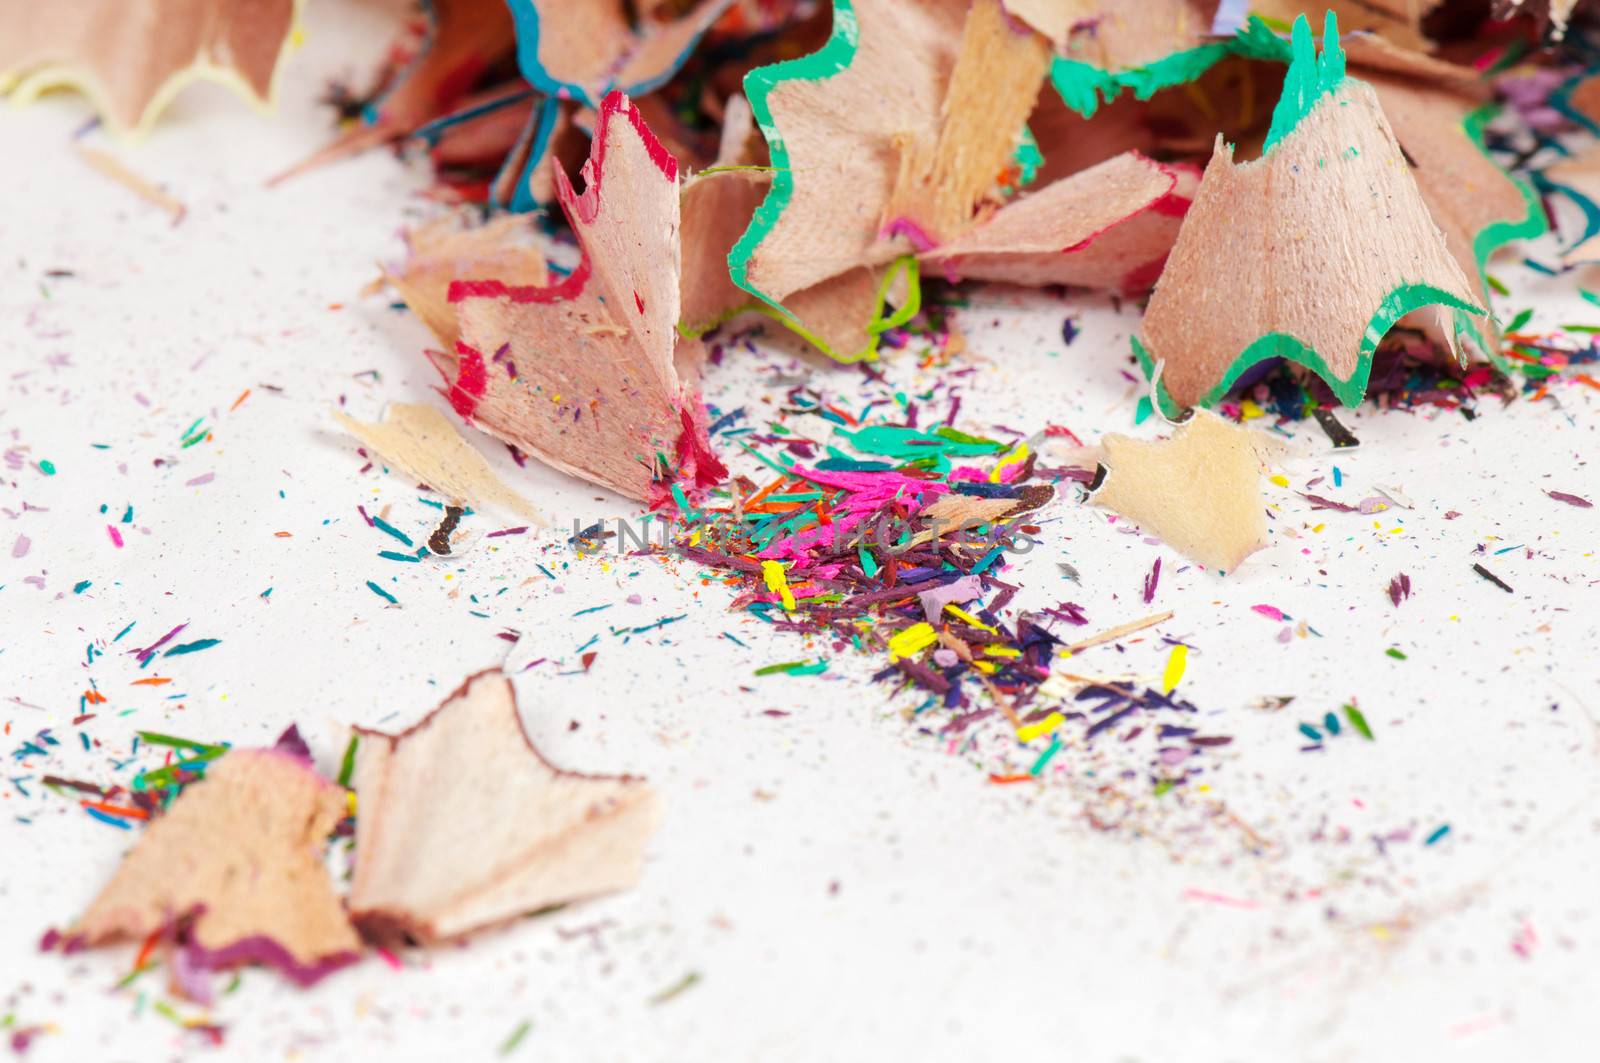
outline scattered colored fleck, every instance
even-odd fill
[[[502,1044],[499,1049],[499,1055],[504,1056],[509,1055],[517,1049],[532,1028],[532,1020],[525,1020],[519,1024]]]
[[[683,976],[680,980],[650,998],[651,1005],[658,1005],[666,1003],[694,986],[702,979],[698,972],[692,971]]]
[[[1367,740],[1374,740],[1374,735],[1363,713],[1352,703],[1347,703],[1343,707],[1346,718],[1354,730]]]

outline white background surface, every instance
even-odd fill
[[[76,156],[70,138],[88,112],[79,98],[0,112],[0,1015],[41,1027],[30,1060],[157,1059],[212,1051],[156,1011],[171,1000],[159,971],[120,991],[132,947],[65,958],[37,953],[48,926],[64,926],[90,901],[132,839],[37,786],[44,773],[126,784],[137,765],[119,768],[139,727],[238,744],[265,743],[296,720],[329,770],[351,723],[403,727],[470,672],[500,662],[516,630],[552,661],[521,676],[517,687],[535,740],[561,765],[646,774],[664,793],[667,816],[638,889],[479,937],[462,946],[403,956],[403,970],[371,959],[301,992],[266,971],[250,971],[208,1014],[252,1058],[489,1058],[524,1020],[533,1027],[512,1058],[631,1059],[1015,1059],[1020,1052],[1073,1060],[1592,1059],[1600,1016],[1593,1006],[1600,952],[1599,516],[1548,499],[1546,489],[1597,496],[1596,391],[1568,385],[1536,404],[1485,401],[1473,423],[1457,412],[1345,415],[1364,444],[1335,456],[1313,422],[1292,426],[1305,455],[1287,471],[1295,489],[1338,464],[1347,503],[1399,486],[1416,507],[1371,515],[1314,512],[1291,490],[1269,485],[1275,543],[1225,580],[1192,568],[1068,495],[1046,513],[1045,546],[1023,559],[1016,607],[1079,601],[1095,632],[1145,613],[1138,590],[1155,558],[1165,563],[1154,607],[1177,610],[1160,632],[1194,646],[1180,693],[1195,701],[1208,731],[1236,736],[1187,793],[1155,799],[1144,782],[1121,828],[1098,832],[1108,807],[1096,789],[1154,750],[1071,739],[1040,786],[993,787],[985,773],[1013,742],[990,730],[975,749],[921,733],[869,682],[876,661],[836,654],[727,611],[730,593],[688,564],[574,557],[572,517],[628,516],[616,500],[470,436],[512,482],[569,531],[492,540],[453,564],[396,565],[375,555],[394,544],[363,523],[356,505],[416,534],[435,515],[403,477],[360,471],[329,411],[375,418],[386,401],[430,401],[424,330],[384,297],[360,295],[400,229],[430,211],[424,169],[379,152],[268,191],[261,180],[324,142],[329,116],[314,102],[330,75],[365,76],[392,24],[384,6],[327,2],[309,9],[277,118],[208,86],[186,91],[152,138],[120,156],[189,205],[180,226],[101,176]],[[1085,438],[1130,429],[1136,392],[1125,373],[1131,315],[1097,302],[992,291],[959,318],[976,372],[965,387],[962,428],[1065,424]],[[707,380],[707,398],[724,409],[747,403],[758,424],[774,366],[859,405],[859,375],[786,356],[733,354]],[[1497,266],[1517,295],[1501,311],[1536,305],[1535,329],[1590,319],[1571,284]],[[1097,674],[1159,675],[1169,647],[1152,638],[1086,651],[1073,666]],[[1378,739],[1344,736],[1321,753],[1301,753],[1300,723],[1357,698]],[[187,621],[182,639],[221,638],[221,645],[141,670],[126,652]],[[752,677],[761,665],[824,654],[831,671],[818,678]],[[932,382],[908,352],[891,357],[892,377],[911,391]],[[47,758],[11,752],[46,727],[62,742]],[[1269,603],[1310,628],[1280,643]],[[1416,588],[1397,610],[1383,588],[1405,571]],[[180,450],[180,433],[203,415],[212,438]],[[638,636],[610,632],[687,612],[688,619]],[[108,701],[71,725],[91,682]],[[1509,595],[1474,575],[1480,559],[1516,589]],[[700,981],[669,1001],[650,999],[696,971]],[[1063,347],[1059,327],[1078,311],[1083,335]],[[1282,712],[1253,707],[1261,696],[1295,695]],[[134,507],[117,550],[104,529]],[[402,603],[390,608],[364,585],[380,580]],[[1055,571],[1067,559],[1083,573],[1081,588]],[[577,652],[595,634],[587,673]]]

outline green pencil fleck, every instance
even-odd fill
[[[814,662],[800,661],[784,662],[766,666],[755,670],[754,675],[759,677],[773,674],[784,673],[792,675],[815,675],[826,671],[828,666],[825,659],[820,658]]]
[[[1050,746],[1046,748],[1036,760],[1030,770],[1031,775],[1038,776],[1050,762],[1062,747],[1061,739],[1058,736],[1054,737]]]
[[[39,460],[38,466],[41,472],[47,476],[54,476],[56,473],[56,467],[51,460]]]
[[[148,744],[177,748],[188,749],[204,753],[219,754],[227,751],[228,746],[217,744],[210,744],[153,731],[141,730],[136,732],[141,740]]]
[[[864,545],[858,548],[858,556],[863,573],[869,579],[875,577],[880,567],[874,557]]]
[[[694,970],[685,975],[677,982],[650,998],[651,1005],[658,1005],[668,1002],[692,987],[700,981],[700,974]]]
[[[355,758],[359,742],[359,735],[352,734],[342,757],[340,770],[337,780],[340,786],[349,787],[355,764]]]
[[[113,990],[120,990],[130,985],[143,974],[160,966],[159,961],[152,961],[134,969],[113,985]]]
[[[500,1056],[507,1056],[516,1050],[532,1028],[532,1020],[523,1020],[513,1031],[500,1047],[499,1052]]]
[[[1361,711],[1352,703],[1343,705],[1345,716],[1350,724],[1361,736],[1370,741],[1375,740],[1373,732]]]

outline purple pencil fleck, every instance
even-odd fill
[[[1089,621],[1081,606],[1071,602],[1063,602],[1053,608],[1043,609],[1043,614],[1073,625],[1086,625]]]
[[[169,631],[154,643],[147,647],[130,651],[130,654],[136,656],[142,664],[154,655],[157,650],[188,626],[185,621]]]
[[[1360,507],[1343,503],[1319,495],[1302,492],[1297,492],[1304,498],[1312,503],[1312,508],[1318,510],[1328,509],[1343,512],[1359,512]]]

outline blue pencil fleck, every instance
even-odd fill
[[[106,814],[101,812],[96,809],[86,807],[84,811],[94,818],[102,822],[123,830],[131,830],[130,824],[123,820]]]
[[[415,545],[412,539],[403,532],[391,525],[380,517],[374,516],[371,519],[374,526],[402,542],[407,548]]]

